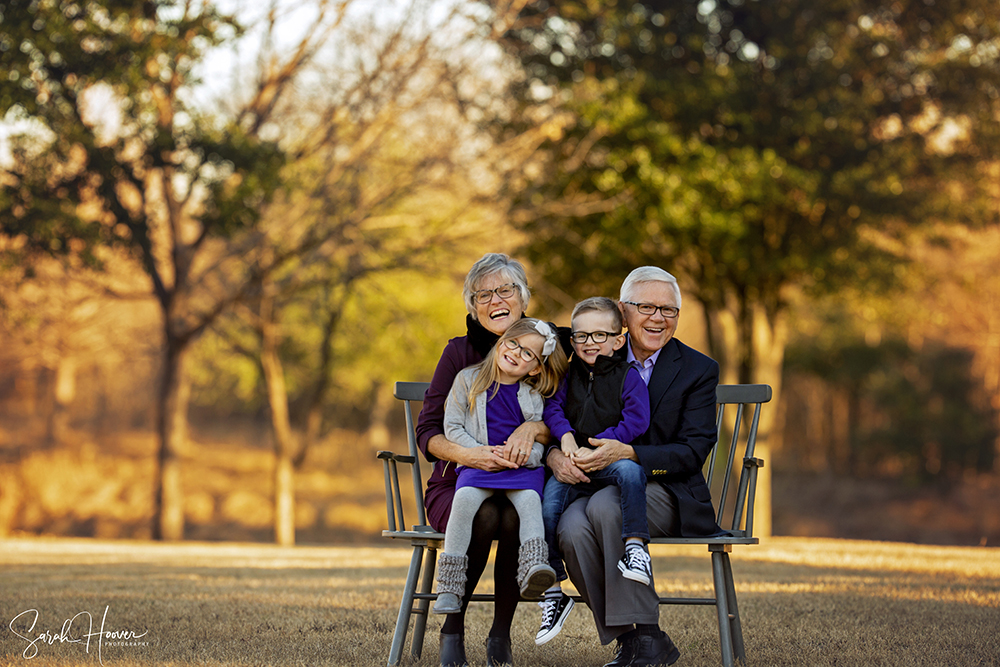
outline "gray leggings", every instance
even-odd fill
[[[536,491],[525,489],[486,489],[474,487],[462,487],[455,492],[449,521],[446,528],[443,552],[454,555],[466,554],[471,540],[473,520],[483,502],[495,493],[506,494],[519,515],[520,523],[519,535],[521,544],[525,544],[530,538],[544,538],[544,529],[542,514],[541,499]]]

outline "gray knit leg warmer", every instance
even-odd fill
[[[437,580],[439,593],[452,593],[461,598],[465,593],[466,573],[468,562],[468,556],[464,554],[455,554],[441,553],[438,559],[438,573]]]
[[[462,606],[461,599],[464,593],[468,558],[466,554],[459,555],[442,553],[438,560],[439,567],[438,576],[438,591],[436,600],[432,610],[434,614],[456,614],[461,612]]]
[[[553,585],[556,580],[556,573],[548,564],[548,548],[544,538],[536,537],[528,540],[521,545],[519,551],[518,582],[522,597],[529,600],[540,598],[544,591]]]

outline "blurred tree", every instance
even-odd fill
[[[804,437],[799,447],[821,449],[842,438],[844,442],[826,453],[835,472],[860,476],[879,474],[903,475],[919,482],[936,481],[945,484],[960,481],[967,471],[989,472],[994,465],[998,411],[990,403],[990,396],[973,370],[971,351],[929,342],[918,350],[895,338],[870,345],[847,335],[824,342],[803,339],[789,349],[789,372],[815,375],[831,387],[824,400],[829,404],[841,400],[845,408],[836,415],[843,432],[838,437],[831,424]],[[797,395],[792,402],[803,403],[811,398]],[[812,409],[821,413],[824,405],[814,405]]]
[[[40,402],[17,414],[19,424],[30,425],[36,416],[45,422],[45,440],[52,445],[67,444],[72,418],[82,416],[79,411],[74,416],[74,407],[81,389],[79,383],[80,375],[101,367],[109,369],[124,362],[121,342],[133,335],[149,336],[145,322],[134,314],[153,306],[149,291],[128,291],[128,285],[135,280],[136,267],[129,262],[115,263],[123,258],[104,247],[96,251],[111,261],[106,272],[91,271],[74,259],[36,258],[29,264],[0,268],[0,368],[4,369],[5,381],[23,382],[25,378],[34,376],[45,393]],[[111,415],[89,414],[105,425]],[[101,395],[106,396],[107,387],[102,387]],[[33,408],[42,407],[37,413]]]
[[[903,329],[907,340],[922,342],[926,337],[974,351],[973,370],[981,380],[1000,420],[1000,275],[995,269],[1000,252],[1000,225],[984,229],[943,228],[908,245],[908,253],[923,270],[917,288],[909,291],[904,299],[895,305],[909,315],[907,326]],[[995,208],[1000,211],[1000,165],[995,165],[988,182],[995,188]],[[994,469],[1000,473],[1000,436],[995,443]]]
[[[159,0],[112,0],[102,3],[13,1],[0,10],[0,46],[7,74],[0,83],[0,108],[10,136],[10,155],[0,167],[0,220],[3,234],[16,239],[26,252],[72,253],[94,264],[98,245],[119,245],[132,249],[148,274],[163,316],[164,346],[159,402],[159,473],[156,494],[154,536],[164,539],[182,539],[184,519],[179,457],[185,448],[189,391],[186,362],[191,342],[254,281],[242,256],[253,244],[235,252],[228,244],[234,236],[257,225],[261,211],[279,185],[279,172],[286,159],[274,140],[263,139],[275,104],[330,30],[333,1],[317,0],[316,14],[291,56],[261,74],[228,120],[203,114],[192,103],[196,69],[208,50],[240,34],[238,22],[208,4]]]
[[[291,545],[295,541],[294,470],[323,432],[332,390],[349,384],[348,369],[365,401],[383,405],[392,380],[403,378],[421,356],[404,348],[375,356],[369,352],[377,342],[388,342],[379,329],[397,321],[404,303],[422,301],[411,294],[449,269],[473,240],[484,240],[489,227],[500,227],[489,207],[496,192],[476,186],[469,176],[483,160],[482,148],[462,144],[471,134],[457,88],[477,88],[477,77],[468,55],[472,43],[481,42],[476,21],[458,11],[432,21],[431,3],[417,1],[402,6],[398,17],[387,17],[380,9],[346,19],[323,48],[339,57],[318,59],[309,76],[327,83],[322,88],[301,88],[275,107],[271,128],[292,159],[285,173],[287,189],[268,209],[258,243],[261,279],[243,305],[214,327],[229,345],[259,362],[261,384],[266,397],[275,452],[275,532],[278,543]],[[279,270],[263,270],[281,256],[290,258]],[[378,296],[379,290],[392,287],[406,294]],[[361,304],[377,309],[354,311]]]
[[[978,224],[998,218],[984,191],[984,179],[1000,152],[1000,5],[990,0],[871,0],[819,3],[805,1],[689,0],[670,4],[628,1],[541,0],[530,4],[504,34],[502,45],[522,64],[524,75],[512,91],[527,109],[558,108],[571,115],[561,131],[543,145],[527,175],[513,214],[530,236],[528,254],[553,284],[576,285],[577,296],[614,292],[629,268],[656,263],[678,274],[686,292],[704,304],[710,352],[723,366],[723,382],[767,382],[779,399],[789,306],[801,291],[835,291],[845,284],[883,287],[895,280],[899,248],[879,241],[913,224],[933,219]],[[758,535],[770,532],[769,477],[761,477]],[[760,427],[765,457],[777,410],[766,410]]]

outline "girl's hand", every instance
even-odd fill
[[[592,438],[588,440],[594,450],[580,450],[574,458],[574,462],[584,473],[588,473],[602,470],[616,461],[623,459],[637,460],[632,447],[613,439],[598,439]]]

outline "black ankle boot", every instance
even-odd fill
[[[450,634],[440,633],[440,663],[441,667],[468,667],[464,644],[464,636],[460,634]]]
[[[488,637],[486,645],[487,667],[513,667],[513,661],[510,640],[496,637]]]

